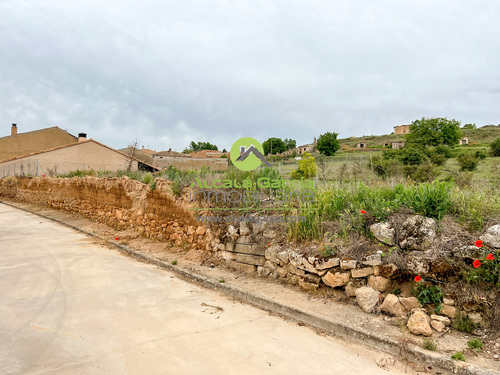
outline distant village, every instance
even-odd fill
[[[157,172],[164,168],[172,166],[180,170],[199,170],[205,167],[213,171],[222,171],[227,170],[228,166],[229,153],[215,150],[202,150],[189,153],[183,153],[170,150],[159,152],[145,148],[126,148],[118,150],[92,139],[88,139],[86,133],[80,133],[76,136],[56,126],[27,132],[20,132],[16,124],[11,124],[11,136],[0,137],[0,177],[20,175],[42,176],[40,175],[54,176],[78,170],[113,171],[125,170]],[[299,157],[307,152],[313,154],[317,153],[316,144],[316,137],[312,143],[299,146],[283,152],[280,156],[294,156]],[[394,134],[404,135],[410,132],[410,125],[394,126]],[[396,140],[385,143],[384,147],[398,149],[404,146],[404,140]],[[356,145],[356,149],[360,151],[369,150],[369,142],[361,140]],[[468,144],[468,138],[463,138],[459,144]],[[343,150],[348,149],[347,145],[342,145]]]

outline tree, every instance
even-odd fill
[[[265,155],[282,153],[286,151],[287,149],[284,142],[279,138],[274,138],[274,137],[266,140],[262,145],[264,149],[264,153]]]
[[[189,147],[184,150],[183,153],[188,153],[205,150],[218,150],[217,146],[208,142],[199,142],[197,143],[193,141],[192,140],[189,146]]]
[[[135,141],[128,145],[128,151],[127,149],[128,158],[128,162],[127,171],[131,171],[134,160],[136,160],[136,156],[139,150],[138,151],[139,145],[139,141],[136,139]]]
[[[492,141],[491,148],[493,156],[500,156],[500,138],[497,138],[493,143]]]
[[[337,138],[338,133],[327,132],[319,137],[316,144],[316,147],[320,153],[329,156],[333,156],[338,149],[340,149],[340,144]]]
[[[420,120],[415,120],[410,126],[410,133],[406,135],[406,139],[407,143],[421,147],[422,146],[432,146],[447,145],[451,147],[457,145],[462,135],[460,131],[460,122],[456,120],[449,120],[445,118],[423,118]]]
[[[469,129],[469,130],[473,129],[477,129],[477,127],[475,123],[473,124],[466,124],[461,128],[464,129]]]
[[[287,151],[288,150],[289,150],[297,147],[296,142],[295,140],[286,138],[283,142],[284,142]]]

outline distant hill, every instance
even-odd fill
[[[486,146],[488,145],[496,139],[500,137],[500,125],[486,125],[477,129],[461,129],[463,136],[469,138],[469,143]],[[382,148],[386,142],[390,143],[394,141],[404,140],[404,135],[388,134],[390,135],[382,135],[374,136],[374,135],[362,137],[355,137],[339,139],[340,145],[345,145],[349,148],[356,148],[356,146],[359,142],[364,141],[368,142],[367,148],[373,149]]]

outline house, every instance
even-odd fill
[[[392,144],[392,149],[400,149],[404,147],[405,145],[405,141],[393,141]]]
[[[203,150],[199,151],[193,152],[189,154],[191,157],[198,158],[219,158],[223,155],[227,155],[227,153],[223,153],[222,151],[214,150]]]
[[[459,142],[459,145],[468,145],[469,143],[469,138],[467,137],[462,138]]]
[[[410,131],[410,125],[401,125],[397,126],[394,126],[394,134],[408,134]]]
[[[363,149],[367,147],[367,142],[365,141],[360,141],[356,146],[357,149]]]
[[[193,157],[193,152],[190,155],[170,150],[159,152],[153,155],[153,161],[155,166],[161,168],[167,168],[171,166],[181,170],[200,170],[205,167],[213,171],[223,171],[228,169],[228,158],[200,157]]]
[[[54,176],[78,170],[112,171],[125,170],[129,168],[136,171],[141,170],[153,172],[160,169],[144,163],[136,159],[132,159],[127,155],[92,139],[86,139],[86,134],[80,132],[78,142],[45,150],[40,151],[26,155],[4,160],[0,162],[0,177],[16,175],[21,176],[25,175],[38,176],[45,175],[50,176]]]
[[[305,152],[309,153],[313,153],[317,152],[316,145],[317,140],[314,137],[314,141],[312,144],[308,144],[300,146],[295,149],[296,150],[298,155],[301,155],[305,153]]]
[[[56,126],[22,133],[18,133],[18,129],[17,124],[13,123],[11,127],[11,136],[0,137],[0,160],[10,159],[16,157],[33,153],[40,151],[71,144],[75,144],[78,142],[78,138],[72,135]]]

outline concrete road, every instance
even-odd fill
[[[178,279],[168,272],[123,256],[118,252],[96,244],[87,237],[66,227],[10,207],[0,204],[0,374],[239,374],[388,374],[377,366],[373,358],[359,349],[316,334],[311,330],[269,315],[264,312]]]

